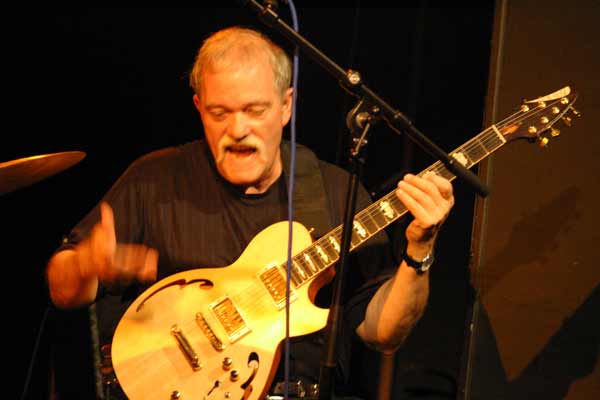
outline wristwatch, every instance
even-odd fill
[[[407,265],[415,269],[418,275],[420,275],[426,272],[430,268],[434,261],[434,257],[432,253],[427,254],[420,262],[414,259],[406,253],[405,251],[403,255],[403,259]]]

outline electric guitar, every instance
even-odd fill
[[[112,341],[112,363],[119,384],[130,399],[235,399],[256,400],[264,398],[275,374],[281,353],[281,344],[286,334],[286,285],[290,278],[290,336],[298,336],[317,331],[326,326],[328,310],[316,307],[313,303],[314,294],[334,275],[332,265],[338,260],[343,226],[337,227],[314,242],[306,228],[297,222],[293,223],[292,259],[289,278],[287,271],[287,255],[288,221],[283,221],[270,226],[259,233],[235,262],[226,268],[198,268],[174,274],[153,284],[131,304],[119,322]],[[486,129],[449,154],[468,169],[510,141],[522,138],[544,145],[557,132],[552,126],[560,119],[570,122],[569,109],[575,116],[580,114],[572,107],[577,96],[568,86],[549,95],[525,102],[516,113]],[[354,250],[408,211],[392,191],[355,215],[350,250]],[[422,172],[433,171],[449,179],[455,178],[439,160]]]

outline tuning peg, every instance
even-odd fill
[[[573,115],[579,118],[580,116],[581,118],[581,113],[577,110],[574,108],[572,106],[570,110]]]
[[[569,127],[572,125],[572,118],[568,116],[563,116],[562,119],[564,124]]]
[[[560,130],[557,129],[553,127],[550,129],[550,133],[552,137],[556,137],[560,135]]]
[[[546,137],[539,137],[538,144],[540,148],[546,148],[549,142],[549,139]]]

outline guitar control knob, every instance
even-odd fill
[[[232,370],[230,373],[230,380],[234,382],[238,380],[239,380],[239,372],[236,370]]]
[[[225,357],[222,362],[222,366],[225,371],[227,371],[231,368],[233,361],[231,357]]]
[[[172,400],[176,400],[181,398],[181,392],[177,391],[179,390],[174,390],[171,394],[171,398]]]

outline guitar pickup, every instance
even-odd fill
[[[244,319],[238,310],[233,300],[228,297],[224,297],[210,305],[210,308],[226,333],[231,344],[245,335],[250,332],[250,328],[246,323]]]
[[[277,266],[271,266],[266,268],[258,274],[258,277],[271,297],[276,307],[280,310],[284,308],[286,304],[286,279]],[[307,259],[302,259],[302,265],[307,266],[303,273],[312,275],[320,270],[313,263],[311,258],[306,255]],[[290,296],[290,301],[294,301],[297,297],[294,291],[291,291]],[[298,282],[298,279],[292,275],[292,280],[296,279]]]
[[[202,365],[199,358],[180,328],[176,324],[171,327],[171,332],[177,341],[180,349],[183,353],[186,358],[189,362],[193,370],[196,371],[201,369]]]

